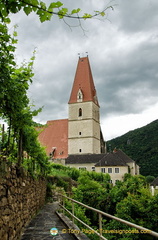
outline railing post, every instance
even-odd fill
[[[73,225],[74,223],[74,202],[72,200],[72,215],[73,213],[72,219]]]
[[[62,196],[62,206],[65,207],[65,198],[66,197]],[[63,209],[63,215],[65,212],[64,207]]]
[[[99,231],[101,236],[102,236],[102,215],[103,214],[99,213]],[[101,237],[99,238],[102,239]]]
[[[58,192],[57,196],[57,200],[60,204],[61,200],[60,201],[61,197]]]

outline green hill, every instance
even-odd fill
[[[157,177],[158,175],[158,119],[143,127],[136,129],[116,138],[109,141],[107,141],[107,147],[108,151],[112,151],[115,147],[120,149],[123,151],[134,160],[136,161],[136,162],[140,167],[140,174],[145,175],[143,176],[151,175]]]

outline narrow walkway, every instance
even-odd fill
[[[35,218],[33,218],[29,225],[26,228],[21,238],[21,240],[76,240],[76,238],[72,235],[68,233],[64,233],[66,228],[66,227],[59,217],[56,215],[55,211],[56,211],[58,207],[58,203],[56,202],[52,203],[49,203],[45,205],[43,209],[39,212]],[[51,235],[50,230],[53,228],[57,228],[58,232],[58,234],[56,235]]]

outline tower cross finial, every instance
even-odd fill
[[[83,53],[78,53],[80,59],[80,56],[82,58],[87,56],[88,58],[88,52],[81,52]]]

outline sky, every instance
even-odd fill
[[[143,126],[157,119],[158,109],[158,4],[158,0],[116,0],[111,2],[104,0],[63,0],[64,6],[71,10],[74,8],[82,8],[81,14],[86,12],[93,13],[93,10],[101,10],[108,6],[112,5],[115,10],[109,9],[106,12],[106,17],[98,19],[81,20],[80,27],[78,20],[70,19],[60,20],[54,15],[51,21],[40,23],[38,17],[33,12],[28,16],[21,12],[11,16],[12,21],[9,27],[10,31],[14,30],[12,25],[17,24],[18,40],[16,55],[17,62],[29,61],[34,50],[36,50],[36,57],[34,65],[34,78],[28,93],[31,103],[38,108],[43,106],[43,110],[35,119],[35,121],[44,124],[49,120],[61,119],[68,118],[68,103],[79,56],[83,57],[88,55],[99,102],[100,104],[100,121],[103,134],[106,141],[124,134],[129,131]],[[52,1],[45,0],[46,4]]]

